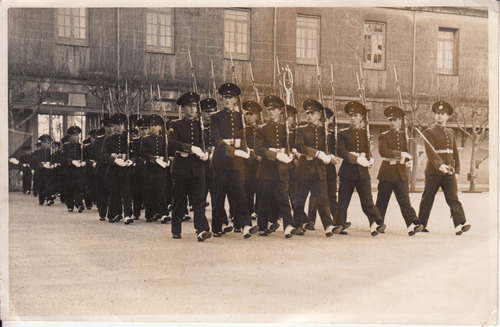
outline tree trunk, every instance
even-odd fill
[[[476,190],[476,185],[475,181],[476,177],[476,168],[475,163],[477,150],[478,140],[479,138],[477,133],[476,132],[472,132],[470,136],[471,138],[471,151],[470,168],[470,172],[469,170],[470,175],[469,177],[470,183],[469,188],[469,192],[475,192]]]
[[[410,141],[410,154],[412,155],[413,159],[413,166],[411,170],[410,183],[410,192],[416,192],[417,178],[418,168],[419,162],[418,149],[416,140],[413,134],[413,138],[411,143]]]

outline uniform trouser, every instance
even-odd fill
[[[455,227],[466,222],[465,214],[461,203],[458,198],[457,192],[458,194],[457,181],[455,175],[435,175],[425,174],[425,184],[420,205],[418,217],[423,226],[427,226],[430,214],[436,194],[440,186],[443,191],[447,203],[450,208],[452,218]]]
[[[165,194],[165,199],[167,208],[165,214],[168,215],[169,211],[168,206],[172,204],[173,194],[172,189],[173,185],[172,180],[172,176],[170,170],[170,168],[167,168],[166,171]]]
[[[380,225],[383,221],[378,208],[374,205],[371,190],[371,182],[370,178],[358,179],[357,180],[340,177],[340,184],[338,198],[338,212],[336,226],[345,225],[347,218],[347,211],[355,188],[359,196],[362,208],[363,211],[368,218],[370,226],[374,222]]]
[[[259,192],[259,182],[256,176],[256,171],[245,172],[245,190],[247,201],[247,205],[249,212],[249,214],[256,213],[258,209],[258,202],[260,197]]]
[[[143,194],[144,195],[145,217],[147,219],[151,219],[155,214],[159,214],[161,216],[168,215],[168,211],[167,196],[166,187],[167,181],[166,176],[164,173],[160,175],[159,174],[145,175],[144,182],[143,187],[144,185]]]
[[[109,193],[108,210],[108,219],[112,219],[118,215],[122,214],[126,217],[131,217],[132,213],[131,179],[132,167],[111,167],[106,178]]]
[[[213,174],[212,169],[209,165],[209,161],[207,160],[205,164],[205,187],[204,198],[207,203],[207,199],[208,193],[210,193],[211,201],[213,204],[215,195],[213,191]]]
[[[182,230],[182,219],[184,215],[186,207],[186,197],[189,197],[189,201],[194,212],[194,227],[197,233],[209,230],[209,225],[205,213],[205,202],[203,197],[205,189],[205,175],[191,177],[172,174],[173,188],[172,217],[172,234],[180,235]]]
[[[408,181],[395,182],[379,181],[378,188],[378,192],[377,196],[376,205],[380,212],[383,221],[384,221],[389,201],[393,191],[395,195],[407,227],[413,224],[419,224],[417,216],[415,211],[411,205],[409,197],[409,186]]]
[[[105,181],[108,165],[100,163],[101,166],[98,168],[95,183],[96,181],[97,197],[97,203],[98,207],[99,217],[103,218],[107,217],[109,196],[108,187],[107,183]]]
[[[324,228],[325,228],[332,224],[331,216],[327,194],[327,185],[326,180],[303,180],[296,183],[296,190],[294,198],[294,219],[296,226],[294,227],[299,227],[308,222],[308,219],[304,212],[305,202],[310,191],[311,197],[316,205],[318,211]]]
[[[333,179],[327,179],[327,193],[330,209],[331,214],[334,222],[337,220],[338,209],[337,194],[337,178]],[[312,197],[311,196],[308,211],[308,220],[313,223],[316,221],[317,209]]]
[[[227,194],[230,206],[234,212],[235,222],[235,228],[241,228],[245,226],[251,226],[252,224],[248,210],[244,188],[244,171],[228,170],[214,170],[214,182],[216,189],[216,195],[213,212],[212,223],[212,232],[222,232],[222,225],[224,221],[224,213],[223,215],[226,194]]]
[[[267,230],[269,220],[273,223],[270,202],[273,197],[279,212],[278,216],[283,218],[283,226],[284,230],[288,225],[295,225],[291,212],[291,209],[289,199],[289,180],[282,181],[264,180],[259,180],[259,192],[262,196],[258,203],[258,222],[259,230],[263,231]]]
[[[132,187],[133,209],[133,213],[134,217],[139,218],[141,214],[141,211],[143,203],[143,184],[144,182],[142,177],[142,172],[140,173],[135,173],[132,178]]]
[[[40,173],[38,173],[35,171],[33,175],[33,195],[36,196],[39,192],[39,177]]]
[[[85,183],[87,186],[84,197],[85,202],[85,206],[88,208],[92,208],[92,205],[95,200],[95,193],[94,189],[95,181],[94,182],[95,176],[92,172],[92,168],[87,168],[85,179]]]
[[[64,192],[66,197],[65,202],[68,209],[72,209],[76,206],[77,207],[83,206],[83,200],[85,195],[86,187],[84,177],[75,172],[75,174],[70,175],[66,175],[65,181],[66,180]]]
[[[32,175],[30,171],[29,173],[23,172],[22,182],[23,186],[23,192],[25,193],[31,190],[31,187]]]
[[[54,183],[55,175],[53,169],[48,169],[42,168],[36,173],[38,176],[38,188],[39,204],[43,204],[47,200],[52,200],[55,198],[54,194],[55,192],[54,187]]]

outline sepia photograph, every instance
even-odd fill
[[[98,326],[261,325],[459,325],[486,326],[498,324],[498,219],[499,3],[493,0],[439,1],[311,1],[218,1],[214,3],[148,0],[142,1],[40,1],[0,0],[1,186],[0,197],[0,326],[73,326],[81,323]]]

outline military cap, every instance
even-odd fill
[[[400,118],[404,116],[405,116],[405,114],[402,108],[395,106],[389,106],[384,109],[384,115],[389,118]]]
[[[98,134],[96,135],[101,136],[105,134],[105,130],[103,126],[102,129],[101,127],[98,131]]]
[[[311,99],[308,99],[304,101],[303,106],[304,111],[311,111],[309,110],[318,111],[322,111],[324,108],[322,104],[315,100]]]
[[[164,120],[159,116],[155,114],[151,115],[150,115],[148,119],[149,125],[150,126],[162,126],[164,124]]]
[[[149,126],[148,121],[143,117],[144,118],[139,118],[136,122],[136,126],[139,127]]]
[[[62,139],[61,137],[61,142],[64,143],[68,142],[69,140],[69,135],[65,135]]]
[[[236,85],[232,83],[224,83],[219,87],[218,92],[223,96],[228,95],[233,96],[237,96],[241,94],[241,92],[240,88]]]
[[[60,142],[56,141],[51,144],[54,146],[59,146],[62,144]]]
[[[101,125],[106,126],[112,126],[113,124],[113,122],[108,118],[110,117],[106,117],[101,120]]]
[[[91,142],[90,138],[86,138],[82,143],[86,145],[91,144]]]
[[[213,111],[217,109],[217,103],[215,99],[211,98],[207,98],[200,101],[200,106],[202,111]]]
[[[25,146],[24,147],[23,145],[22,150],[27,151],[32,149],[32,147],[28,145]]]
[[[127,121],[127,116],[125,114],[121,113],[116,113],[111,116],[110,119],[113,124],[119,124],[123,123]]]
[[[281,108],[285,107],[285,104],[282,99],[281,100],[278,96],[272,95],[268,95],[270,96],[266,96],[263,100],[263,103],[266,108],[268,108],[272,106],[274,107]]]
[[[367,109],[366,111],[366,107],[362,104],[356,101],[350,101],[345,105],[344,110],[347,114],[358,113],[363,114],[361,115],[366,115]]]
[[[67,134],[69,135],[80,134],[81,132],[81,128],[78,126],[72,126],[67,129]]]
[[[256,114],[260,113],[262,111],[262,107],[257,102],[253,101],[246,101],[242,103],[242,107],[245,112],[250,112]]]
[[[98,133],[97,129],[91,129],[88,134],[91,136],[95,136],[93,137],[97,136]]]
[[[334,114],[333,110],[327,107],[324,107],[326,115],[327,118],[331,118]]]
[[[182,106],[187,104],[190,103],[196,102],[196,103],[200,101],[200,95],[194,92],[187,92],[183,94],[177,99],[177,100],[176,104]]]
[[[436,101],[432,106],[432,110],[435,114],[438,111],[443,111],[447,112],[448,115],[452,115],[454,110],[452,106],[448,103],[444,101]]]
[[[288,116],[295,115],[299,112],[298,111],[295,107],[290,105],[286,105],[287,114]]]
[[[52,139],[48,134],[45,134],[41,135],[38,139],[38,141],[42,142],[47,141],[51,142],[52,140]]]

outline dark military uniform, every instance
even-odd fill
[[[144,174],[145,161],[142,157],[137,157],[134,168],[133,167],[132,184],[133,210],[134,219],[138,220],[140,216],[143,203]],[[136,154],[140,153],[142,142],[142,138],[138,137],[132,141],[132,145]]]
[[[108,164],[105,181],[109,192],[108,211],[107,216],[110,222],[115,222],[121,220],[123,214],[125,218],[130,218],[132,214],[131,180],[133,167],[129,166],[122,167],[117,164],[112,154],[116,154],[120,158],[124,160],[130,159],[133,163],[135,159],[132,145],[127,146],[127,138],[128,136],[126,132],[119,134],[115,134],[105,137],[102,149],[102,158],[108,162]],[[127,219],[124,221],[127,223]]]
[[[23,193],[28,194],[30,194],[31,189],[32,177],[33,175],[31,170],[32,154],[30,153],[25,153],[19,157],[19,171],[22,172]]]
[[[65,192],[65,203],[69,211],[73,211],[75,205],[78,209],[78,213],[84,210],[83,200],[86,189],[85,177],[86,179],[86,170],[85,166],[76,167],[73,163],[73,161],[78,161],[81,165],[84,161],[80,162],[82,155],[82,145],[79,143],[70,143],[72,142],[63,145],[61,156],[62,174],[64,175],[65,183],[64,194]]]
[[[457,182],[455,174],[445,174],[438,169],[443,164],[448,165],[453,168],[456,174],[460,174],[460,164],[455,135],[451,129],[437,125],[424,131],[424,135],[433,146],[437,153],[433,152],[426,142],[425,147],[428,160],[425,171],[425,185],[420,204],[419,213],[418,217],[423,226],[427,226],[434,199],[439,187],[442,188],[446,201],[449,205],[454,226],[465,224],[466,220],[465,214],[461,203],[458,198],[458,193]]]
[[[375,223],[378,225],[377,230],[372,230],[373,237],[386,229],[378,208],[374,205],[371,190],[371,181],[368,168],[357,163],[358,157],[350,152],[356,153],[361,156],[365,155],[368,160],[370,157],[370,145],[368,141],[367,131],[363,128],[356,129],[352,126],[340,131],[337,136],[338,140],[337,147],[338,156],[344,159],[339,170],[340,183],[338,199],[338,212],[336,224],[346,229],[350,224],[346,222],[348,206],[355,188],[360,198],[362,209],[369,221],[370,227]],[[348,114],[355,113],[366,114],[366,109],[363,104],[353,101],[349,101],[344,108]]]
[[[90,158],[96,162],[95,173],[95,186],[96,190],[97,204],[100,220],[105,220],[107,216],[108,210],[108,194],[109,196],[108,188],[105,182],[106,173],[108,168],[108,162],[107,158],[102,157],[102,149],[105,137],[108,137],[104,135],[99,135],[94,142],[91,149],[91,154]]]
[[[257,214],[258,202],[260,198],[258,190],[259,190],[259,183],[257,174],[257,170],[259,165],[258,155],[255,154],[255,142],[258,125],[250,126],[252,125],[247,125],[245,130],[246,136],[247,145],[250,150],[250,158],[245,161],[245,191],[247,199],[247,204],[250,216]]]
[[[31,166],[35,168],[35,174],[38,180],[38,188],[39,204],[43,205],[46,200],[48,205],[53,205],[55,197],[54,192],[54,184],[55,180],[54,165],[53,157],[50,149],[44,149],[42,148],[37,150],[33,153],[32,162]],[[51,168],[45,168],[44,165],[50,165]],[[44,136],[42,134],[41,138]]]
[[[180,119],[170,122],[169,130],[169,153],[174,156],[171,169],[173,182],[172,225],[172,234],[177,235],[181,235],[181,223],[186,208],[185,203],[186,196],[189,197],[189,202],[194,212],[194,227],[198,235],[203,231],[209,231],[209,225],[205,213],[205,201],[204,197],[205,189],[205,163],[196,155],[191,150],[192,145],[203,149],[202,140],[202,132],[199,120]]]
[[[383,161],[380,167],[378,177],[379,181],[376,205],[379,210],[383,221],[385,218],[387,207],[393,190],[408,228],[412,224],[418,225],[419,222],[414,209],[411,205],[409,197],[409,186],[408,182],[409,178],[407,168],[405,164],[400,162],[401,152],[408,152],[408,148],[404,132],[394,130],[390,130],[381,134],[378,139],[378,144],[379,152],[383,159]]]
[[[270,121],[258,128],[255,141],[255,152],[262,158],[258,167],[257,176],[259,180],[259,192],[261,196],[259,200],[258,211],[258,219],[259,231],[267,231],[269,221],[277,223],[271,219],[270,201],[273,197],[279,212],[279,217],[283,218],[284,229],[290,225],[296,227],[291,212],[289,197],[289,186],[290,174],[289,163],[285,163],[277,160],[277,153],[284,153],[287,146],[286,141],[286,129],[285,124]]]
[[[164,135],[156,135],[152,134],[143,138],[141,148],[140,157],[145,160],[144,171],[144,184],[143,195],[145,211],[145,217],[147,222],[161,218],[165,219],[168,215],[168,210],[166,188],[168,167],[163,167],[156,162],[157,158],[162,157],[164,162],[168,163],[168,155],[166,145],[167,140]],[[163,120],[155,115],[151,115],[150,122],[154,124],[163,125]],[[154,120],[159,122],[153,123]]]

